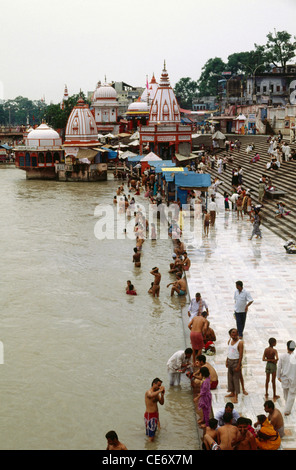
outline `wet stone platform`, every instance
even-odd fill
[[[234,303],[235,281],[242,280],[245,289],[250,292],[254,300],[248,311],[244,334],[243,378],[248,395],[240,394],[237,402],[234,406],[241,416],[248,417],[254,423],[258,414],[266,414],[264,410],[265,394],[265,363],[261,358],[271,336],[277,339],[276,348],[279,354],[286,352],[286,344],[288,340],[296,340],[296,254],[287,254],[283,246],[285,241],[261,225],[263,239],[249,239],[252,229],[249,217],[245,216],[243,220],[237,220],[236,212],[224,212],[224,201],[221,195],[217,195],[219,210],[214,227],[210,228],[208,237],[204,236],[202,218],[190,232],[184,223],[183,237],[191,264],[190,271],[186,273],[190,299],[194,297],[196,292],[200,292],[203,299],[207,302],[209,309],[209,321],[216,334],[216,355],[207,357],[207,361],[212,364],[218,373],[219,383],[217,390],[212,391],[213,412],[221,410],[230,399],[225,397],[227,393],[227,370],[225,365],[230,328],[236,327],[234,316]],[[284,418],[285,426],[285,436],[282,440],[282,449],[296,449],[296,401],[291,414]],[[283,414],[285,404],[280,382],[276,380],[276,393],[281,396],[274,404]],[[186,345],[190,347],[187,307],[183,311],[183,319]],[[268,399],[274,398],[270,381]]]

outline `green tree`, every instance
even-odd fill
[[[263,46],[263,49],[266,60],[270,64],[272,64],[277,67],[281,67],[285,70],[286,66],[289,61],[295,57],[296,49],[296,36],[292,37],[287,31],[281,31],[277,32],[275,31],[273,35],[271,32],[267,35],[267,44]],[[258,46],[255,44],[256,48],[261,46]]]
[[[50,104],[47,108],[45,114],[45,119],[48,125],[49,125],[55,129],[65,129],[67,124],[68,119],[72,110],[77,104],[79,98],[81,97],[86,103],[91,104],[87,100],[83,92],[78,93],[80,94],[75,94],[69,97],[64,103],[63,109],[61,109],[61,104]]]
[[[45,110],[47,105],[41,100],[36,101],[32,101],[27,98],[19,96],[14,99],[5,100],[0,109],[0,120],[1,124],[6,125],[25,125],[28,123],[32,125],[41,123],[44,116]]]
[[[192,109],[192,100],[195,95],[196,95],[197,89],[197,82],[188,77],[184,77],[186,78],[181,78],[176,84],[174,88],[174,91],[179,104],[182,108]]]
[[[246,52],[234,53],[229,56],[228,57],[227,69],[232,72],[232,75],[238,75],[242,74],[245,75],[249,74],[253,74],[255,70],[259,69],[262,73],[266,66],[266,58],[264,54],[262,46],[256,46],[259,47],[255,50]]]
[[[210,58],[203,67],[200,77],[197,82],[198,92],[200,96],[216,96],[218,93],[218,82],[222,77],[222,72],[227,71],[227,65],[223,62],[221,58]]]

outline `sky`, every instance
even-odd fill
[[[44,97],[46,103],[58,103],[62,100],[65,83],[70,95],[94,90],[98,81],[123,81],[132,86],[145,87],[147,75],[150,82],[153,72],[158,82],[165,62],[172,87],[184,76],[197,80],[205,63],[211,58],[220,57],[224,62],[231,53],[254,50],[254,44],[266,45],[268,32],[285,31],[296,36],[296,0],[95,0],[49,0],[45,2],[38,0],[1,0],[0,56],[0,99],[13,99],[20,95],[35,101]]]

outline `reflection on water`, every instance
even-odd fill
[[[171,240],[145,241],[141,268],[134,268],[132,261],[133,239],[98,241],[94,235],[96,220],[94,213],[97,204],[112,202],[117,182],[85,183],[78,184],[36,181],[27,181],[23,172],[13,169],[3,169],[0,174],[1,182],[1,297],[2,303],[0,339],[4,345],[5,362],[1,369],[1,396],[0,409],[2,425],[1,449],[106,449],[105,433],[114,428],[129,449],[144,449],[147,445],[144,426],[144,395],[154,377],[159,376],[167,387],[166,361],[175,351],[185,347],[179,298],[170,299],[170,290],[165,287],[173,278],[167,273],[172,251]],[[198,444],[190,385],[184,380],[180,389],[167,390],[165,405],[160,409],[161,429],[153,446],[158,449],[196,449]],[[147,293],[152,280],[150,269],[157,264],[162,274],[160,298],[155,300]],[[124,295],[128,278],[135,284],[139,296],[133,297]]]

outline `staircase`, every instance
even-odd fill
[[[267,142],[268,136],[256,135],[248,135],[244,136],[228,135],[228,139],[234,141],[237,137],[241,144],[240,151],[234,150],[227,153],[233,157],[233,163],[228,163],[226,170],[222,174],[218,174],[216,165],[214,169],[208,168],[207,171],[212,177],[212,181],[216,176],[224,183],[219,186],[219,191],[222,195],[226,190],[230,195],[234,192],[231,184],[233,168],[240,166],[243,170],[243,187],[251,190],[252,200],[253,204],[258,204],[258,185],[260,177],[264,174],[271,178],[274,188],[285,191],[285,196],[278,199],[269,199],[265,197],[261,211],[262,219],[262,225],[267,227],[279,236],[285,240],[296,239],[296,196],[295,192],[296,184],[296,161],[287,162],[283,162],[277,171],[266,170],[266,164],[270,161],[270,157],[267,151],[269,146]],[[290,214],[283,218],[275,218],[278,201],[283,201],[286,205],[287,210],[291,210]],[[260,156],[260,161],[255,163],[250,163],[251,158],[258,152]],[[255,149],[247,155],[246,148],[249,143],[254,143]],[[296,143],[289,144],[291,149],[296,147]],[[220,156],[226,155],[225,149]]]

